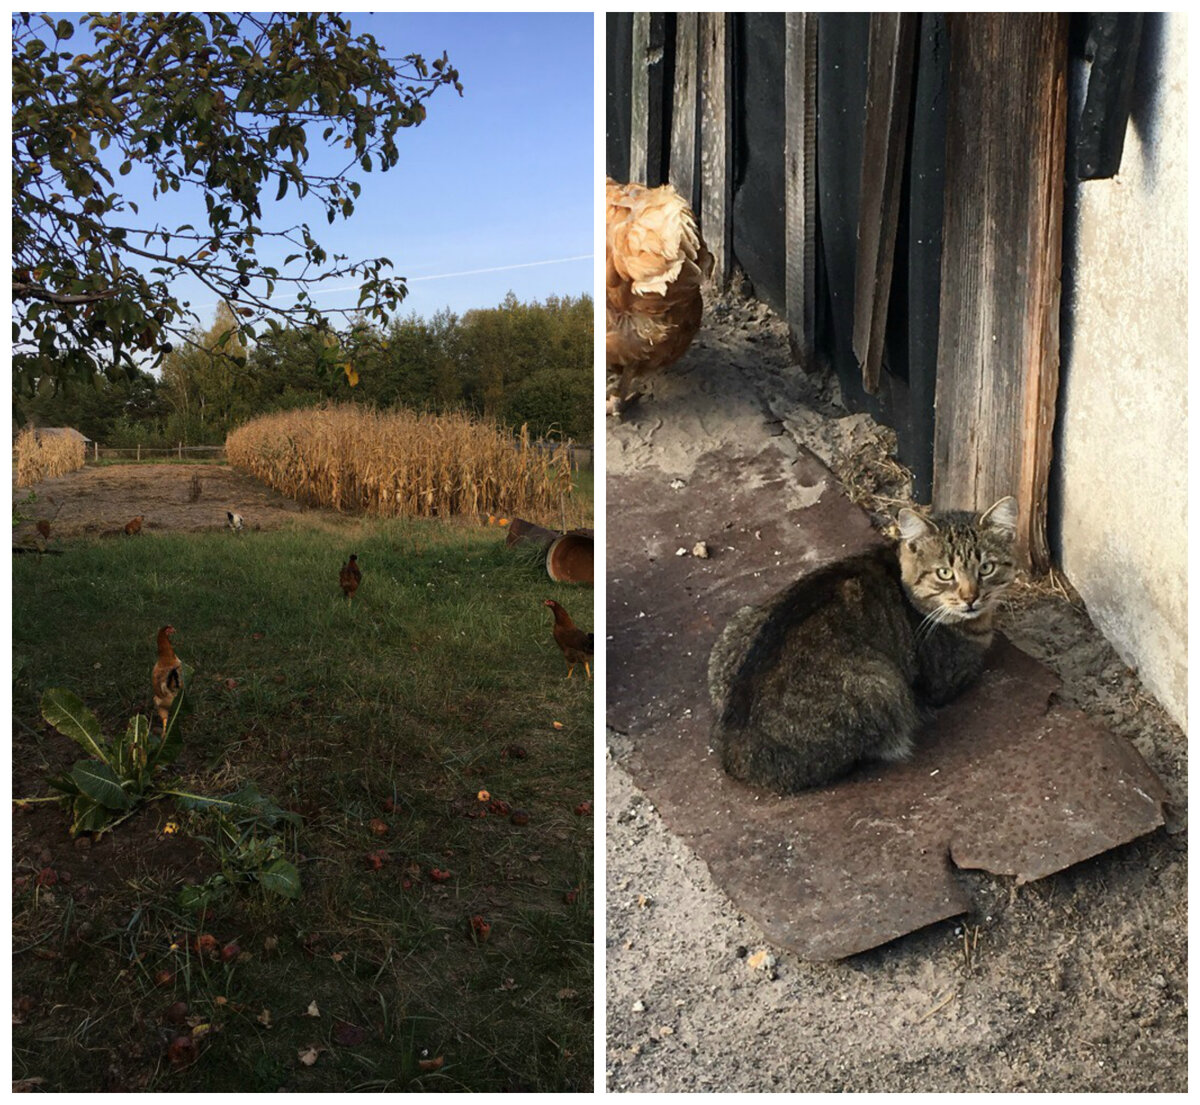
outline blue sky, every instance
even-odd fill
[[[463,96],[443,87],[427,103],[427,121],[398,135],[400,163],[386,173],[356,173],[363,190],[351,219],[328,224],[320,204],[290,201],[275,205],[273,186],[264,191],[264,226],[273,230],[304,219],[327,251],[357,259],[384,255],[392,260],[394,274],[410,278],[409,293],[399,311],[427,316],[446,306],[457,312],[497,305],[510,289],[522,300],[591,293],[593,281],[593,15],[589,14],[352,14],[352,29],[373,34],[390,57],[418,52],[430,60],[446,51],[463,84]],[[141,203],[142,218],[151,215],[167,226],[204,221],[200,201],[190,211],[182,206],[182,193],[154,204],[137,184],[134,172],[123,180],[128,196]],[[216,311],[211,292],[181,282],[178,289],[207,325]],[[313,135],[309,145],[311,170],[341,167],[345,154],[330,155]],[[324,309],[355,304],[357,288],[330,295],[318,286],[315,302]]]

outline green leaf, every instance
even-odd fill
[[[107,764],[90,761],[80,761],[72,768],[71,777],[83,795],[111,810],[129,810],[132,805],[131,799],[122,787],[121,781]]]
[[[299,827],[303,819],[297,814],[280,808],[269,798],[260,793],[253,782],[244,785],[235,792],[220,798],[178,791],[169,792],[177,798],[177,805],[183,810],[206,811],[212,810],[232,816],[237,820],[244,821],[251,820],[269,827],[281,821]]]
[[[149,760],[150,736],[150,727],[148,719],[141,715],[135,715],[130,721],[123,739],[122,746],[126,754],[124,758],[129,765],[126,771],[139,772],[154,765]]]
[[[213,901],[221,896],[227,888],[227,881],[223,875],[217,874],[208,879],[202,884],[183,887],[178,896],[179,905],[184,909],[198,912],[208,907]]]
[[[47,777],[46,782],[51,787],[73,797],[79,796],[80,792],[78,785],[70,775],[63,775]]]
[[[298,899],[301,891],[300,876],[296,866],[284,859],[277,859],[259,873],[259,883],[265,890],[292,899]]]
[[[103,806],[92,799],[81,795],[74,804],[74,819],[71,829],[72,835],[77,835],[82,832],[93,832],[102,830],[112,821],[112,811]]]
[[[44,692],[41,705],[43,717],[62,734],[73,740],[92,756],[105,763],[109,763],[109,752],[103,738],[99,721],[76,694],[63,688],[51,688]]]
[[[56,34],[57,38],[63,41],[71,39],[74,33],[74,26],[70,21],[63,19],[58,22],[56,26]]]

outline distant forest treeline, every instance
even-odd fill
[[[173,351],[164,361],[160,378],[142,371],[134,379],[97,376],[94,385],[74,383],[58,387],[47,377],[32,396],[15,397],[23,416],[38,426],[72,426],[93,440],[113,447],[222,444],[229,429],[260,413],[310,406],[334,399],[437,412],[464,410],[516,427],[527,422],[533,434],[591,441],[593,400],[593,302],[590,296],[549,298],[544,302],[520,303],[511,292],[498,308],[470,310],[460,317],[444,309],[428,320],[412,315],[394,320],[386,331],[361,330],[349,348],[339,347],[331,358],[329,338],[315,331],[291,330],[262,334],[249,353],[224,335],[233,322],[222,306],[210,331],[193,334],[195,345]]]

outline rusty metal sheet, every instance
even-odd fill
[[[1163,823],[1164,789],[1132,747],[1080,714],[1048,706],[1058,678],[1007,642],[998,646],[988,671],[977,686],[938,715],[906,765],[869,765],[832,787],[782,798],[727,777],[708,741],[712,715],[706,682],[707,657],[723,625],[741,605],[765,603],[805,572],[879,542],[864,513],[844,498],[831,474],[810,454],[778,441],[752,451],[718,450],[700,457],[685,483],[653,468],[608,478],[608,724],[631,739],[626,765],[672,829],[707,863],[715,880],[773,941],[815,961],[843,958],[970,909],[970,898],[955,868],[977,868],[1026,880],[1037,879],[1151,831]],[[698,541],[706,543],[709,559],[691,555]]]

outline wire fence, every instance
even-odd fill
[[[89,441],[86,460],[90,463],[96,463],[102,460],[148,461],[155,460],[203,460],[221,462],[227,460],[224,445],[206,446],[178,444],[173,447],[110,447]],[[583,471],[592,471],[594,462],[594,452],[591,445],[578,445],[571,443],[544,442],[536,446],[554,452],[561,448],[567,448],[570,453],[572,468]]]
[[[145,461],[150,460],[202,460],[225,461],[225,450],[223,445],[211,446],[201,446],[178,444],[173,447],[155,447],[141,446],[121,448],[100,445],[94,442],[88,445],[87,461],[93,463],[103,460]]]

